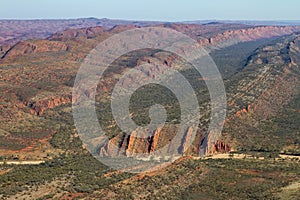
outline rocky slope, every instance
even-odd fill
[[[299,56],[299,40],[299,35],[295,35],[277,40],[271,45],[267,45],[256,50],[252,55],[248,57],[248,64],[244,69],[249,77],[245,77],[237,83],[238,90],[229,96],[229,112],[233,115],[228,119],[223,138],[230,140],[234,149],[241,150],[248,150],[264,152],[282,151],[287,148],[297,148],[298,143],[293,139],[300,132],[293,128],[293,124],[297,122],[297,116],[290,122],[286,115],[289,115],[296,101],[299,94],[299,64],[298,60]],[[277,126],[283,126],[275,122],[281,118],[288,121],[289,125],[285,128],[285,133],[280,133]],[[230,85],[233,83],[227,83]]]

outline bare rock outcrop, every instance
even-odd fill
[[[161,152],[161,148],[166,147],[166,154],[176,151],[175,153],[182,154],[188,150],[193,141],[193,135],[194,131],[192,127],[189,127],[182,135],[179,146],[176,142],[171,143],[172,137],[170,139],[170,132],[162,128],[158,128],[154,131],[152,135],[147,137],[144,132],[141,132],[137,130],[133,131],[130,135],[123,133],[122,136],[117,136],[106,143],[99,151],[101,156],[119,156],[124,155],[128,157],[133,157],[137,155],[137,154],[152,155],[156,156],[155,151]],[[170,131],[173,132],[173,130]]]
[[[212,154],[219,153],[226,153],[230,152],[231,149],[230,146],[222,141],[217,140],[215,144],[212,147],[211,152]]]
[[[72,96],[67,96],[65,97],[53,97],[40,100],[31,102],[27,102],[26,105],[32,109],[32,114],[41,115],[45,112],[45,110],[54,108],[58,106],[71,103]]]

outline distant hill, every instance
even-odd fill
[[[259,25],[268,25],[293,26],[300,25],[300,21],[256,21],[234,20],[200,20],[180,22],[139,21],[131,20],[127,20],[109,19],[105,18],[101,19],[93,18],[82,18],[78,19],[68,19],[46,20],[48,19],[42,20],[0,20],[0,48],[4,45],[11,45],[19,41],[29,39],[41,39],[50,36],[54,33],[68,29],[85,28],[99,26],[103,26],[109,28],[118,25],[132,25],[143,26],[163,24],[206,24],[210,25],[229,24]]]
[[[133,24],[141,26],[158,24],[163,22],[132,21],[121,20],[117,20],[102,18],[104,19],[90,18],[84,18],[80,19],[68,19],[46,20],[48,19],[42,20],[0,20],[0,46],[9,44],[10,45],[15,43],[21,40],[32,39],[40,39],[45,38],[51,35],[56,32],[62,31],[67,29],[84,28],[99,26],[102,26],[110,28],[116,25],[124,25]]]

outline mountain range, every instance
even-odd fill
[[[89,18],[72,20],[0,20],[0,114],[0,157],[4,164],[0,166],[0,197],[4,199],[74,199],[78,198],[89,199],[237,199],[297,199],[299,190],[300,120],[299,94],[300,56],[300,27],[298,21],[267,22],[247,21],[221,21],[215,20],[187,22],[144,22]],[[143,153],[155,160],[160,160],[153,152],[167,145],[174,136],[180,120],[180,113],[177,102],[169,91],[153,85],[143,88],[132,97],[132,117],[140,126],[149,123],[149,106],[158,102],[167,107],[168,118],[165,127],[156,129],[151,137],[139,138],[135,130],[129,136],[122,131],[113,118],[109,99],[118,80],[127,70],[142,64],[156,64],[178,69],[188,80],[196,92],[201,113],[200,122],[194,139],[190,145],[192,126],[182,133],[181,144],[177,151],[183,157],[173,160],[171,165],[153,172],[133,174],[113,170],[97,161],[90,154],[80,139],[73,120],[72,111],[72,90],[77,71],[88,54],[101,42],[114,35],[125,31],[149,26],[172,29],[185,34],[194,39],[209,54],[216,64],[223,78],[227,99],[227,113],[221,137],[215,138],[213,132],[208,129],[210,109],[209,93],[205,84],[205,78],[194,71],[189,64],[177,56],[168,52],[146,49],[124,55],[117,59],[110,67],[104,79],[99,82],[96,92],[96,111],[99,122],[109,137],[109,141],[98,146],[95,153],[106,156],[134,158],[138,153]],[[12,160],[17,161],[44,161],[39,165],[11,165],[4,163]],[[111,145],[119,147],[119,152],[112,151]],[[150,70],[146,72],[150,75],[155,72]],[[85,95],[89,96],[91,91],[86,91]],[[131,81],[135,81],[135,77],[131,77]],[[124,80],[123,85],[129,84]]]

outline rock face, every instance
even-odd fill
[[[64,43],[56,41],[53,41],[41,40],[39,41],[31,42],[27,41],[19,42],[6,51],[2,57],[2,59],[7,58],[25,55],[36,53],[53,52],[66,51],[68,50],[68,46]]]
[[[201,156],[209,155],[217,153],[225,153],[230,152],[231,148],[230,148],[229,144],[225,143],[225,142],[220,140],[219,135],[218,133],[217,135],[214,131],[210,131],[208,134],[203,140],[202,148],[206,148],[202,150],[204,150],[204,152],[199,152]]]
[[[144,133],[137,130],[132,132],[129,136],[124,132],[121,137],[119,136],[112,139],[102,147],[99,151],[101,156],[117,156],[124,155],[128,157],[132,157],[138,154],[151,155],[156,155],[155,151],[162,153],[161,148],[163,147],[167,147],[163,153],[170,154],[168,153],[182,154],[186,152],[192,143],[193,135],[192,136],[193,131],[193,127],[189,127],[182,136],[181,141],[178,142],[180,146],[174,145],[177,142],[170,142],[174,138],[169,136],[174,134],[175,129],[169,130],[171,129],[165,130],[163,128],[159,128],[153,132],[152,136],[146,137]]]
[[[179,151],[180,153],[184,153],[187,152],[187,151],[192,143],[193,141],[193,139],[195,135],[193,135],[193,131],[194,131],[192,127],[189,127],[187,131],[186,132],[185,136],[184,136],[182,141],[182,145]]]
[[[229,150],[231,150],[229,145],[221,141],[217,140],[213,147],[211,148],[211,152],[212,154],[217,153],[227,153],[231,151]]]
[[[45,110],[49,109],[62,105],[71,103],[72,99],[71,101],[72,97],[70,96],[66,96],[68,97],[53,97],[44,99],[37,101],[31,102],[27,102],[26,105],[32,109],[32,113],[37,115],[41,115],[43,114]]]

